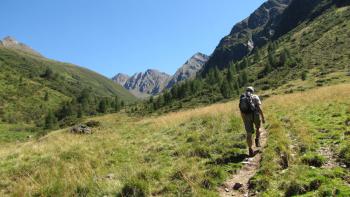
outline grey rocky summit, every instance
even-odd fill
[[[146,97],[150,95],[155,95],[159,93],[163,90],[165,82],[169,79],[170,75],[160,71],[152,69],[149,69],[144,72],[135,73],[134,75],[129,78],[128,79],[123,85],[123,87],[130,91],[130,92],[136,96],[141,98]]]
[[[208,61],[209,57],[209,56],[206,55],[198,52],[194,55],[182,65],[170,79],[166,86],[166,88],[170,88],[175,84],[181,81],[182,81],[195,77],[199,70],[200,71],[201,70],[204,64]]]
[[[121,85],[121,86],[125,86],[124,85],[130,77],[128,75],[120,73],[119,73],[111,79],[113,80],[113,81]]]
[[[11,49],[13,49],[24,52],[25,53],[42,57],[42,55],[38,52],[34,50],[28,46],[23,43],[22,43],[18,41],[15,38],[8,36],[6,37],[0,41],[0,46],[3,47]]]

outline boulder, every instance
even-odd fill
[[[72,133],[79,134],[92,134],[92,129],[89,127],[83,124],[78,124],[80,125],[77,125],[71,128],[70,132]]]

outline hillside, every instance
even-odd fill
[[[238,97],[247,85],[251,85],[261,90],[264,90],[264,96],[299,91],[303,91],[307,89],[331,84],[344,83],[349,81],[350,41],[350,24],[349,5],[345,2],[339,4],[334,1],[326,0],[314,1],[308,0],[303,4],[297,0],[293,0],[285,12],[281,13],[278,22],[275,26],[281,29],[290,29],[285,33],[275,38],[260,47],[256,48],[250,53],[239,60],[235,61],[233,60],[221,67],[210,67],[208,63],[204,65],[202,74],[195,79],[176,86],[171,89],[169,93],[164,94],[158,99],[149,104],[147,103],[139,107],[140,111],[153,111],[166,112],[176,110],[180,108],[198,106]],[[299,17],[295,17],[299,11],[304,12]],[[212,60],[214,56],[212,55],[208,62]],[[220,65],[217,61],[215,65]],[[288,26],[284,25],[290,22]]]
[[[206,55],[198,52],[191,57],[179,68],[177,70],[175,74],[171,76],[163,72],[158,71],[153,69],[149,69],[144,72],[136,73],[130,77],[125,74],[119,73],[112,78],[112,80],[122,86],[130,92],[137,97],[141,98],[145,98],[157,95],[163,91],[170,89],[176,84],[180,82],[186,81],[188,79],[193,79],[202,68],[205,63],[207,62],[209,57]]]
[[[0,76],[0,119],[8,123],[27,123],[40,122],[49,111],[55,111],[61,107],[66,102],[71,102],[77,99],[81,95],[84,90],[94,97],[113,97],[117,96],[126,102],[131,102],[136,101],[135,97],[111,80],[90,70],[70,64],[50,60],[38,55],[37,53],[25,45],[11,38],[11,45],[8,37],[0,44],[0,65],[1,69]]]
[[[142,196],[219,196],[217,188],[243,165],[246,155],[245,137],[236,101],[189,110],[177,112],[155,117],[135,118],[121,113],[92,118],[102,123],[92,135],[76,135],[69,133],[66,129],[55,131],[38,140],[32,139],[26,142],[6,144],[0,147],[0,196],[23,196],[27,195],[48,196],[129,196],[133,195]],[[251,193],[257,192],[261,195],[285,195],[328,196],[335,193],[339,196],[350,196],[349,147],[349,110],[350,84],[344,84],[319,88],[299,93],[272,96],[262,101],[267,118],[268,144],[262,154],[263,159],[258,173],[251,182]]]

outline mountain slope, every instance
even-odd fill
[[[246,86],[255,86],[257,90],[263,91],[265,96],[296,91],[301,91],[319,86],[323,86],[332,84],[343,83],[350,81],[349,75],[350,47],[350,6],[349,1],[345,1],[340,4],[336,1],[328,0],[321,0],[314,4],[314,0],[294,0],[286,10],[286,12],[282,12],[275,23],[276,33],[279,28],[291,29],[287,33],[273,37],[264,45],[243,57],[242,60],[231,62],[224,65],[222,70],[215,68],[207,68],[208,64],[204,65],[204,70],[208,69],[207,73],[201,75],[194,80],[175,86],[170,90],[171,94],[164,95],[159,99],[148,105],[146,104],[144,108],[150,112],[159,109],[159,111],[171,111],[190,106],[211,103],[226,99],[239,96]],[[298,17],[294,15],[300,11],[304,12]],[[166,99],[166,103],[161,101]],[[287,28],[284,24],[288,24]]]
[[[175,74],[171,76],[165,73],[150,69],[143,73],[137,73],[130,77],[125,74],[119,73],[111,79],[121,85],[132,93],[136,96],[142,98],[148,97],[152,95],[157,95],[165,89],[169,89],[177,83],[185,80],[194,78],[196,75],[202,68],[209,58],[207,55],[198,52],[190,58],[177,70]]]
[[[201,53],[196,53],[196,54],[186,61],[184,65],[182,65],[170,79],[166,86],[164,86],[168,89],[172,87],[175,84],[181,81],[183,81],[195,77],[197,73],[201,70],[204,64],[208,61],[209,57],[209,56],[206,55]]]
[[[135,97],[111,80],[90,70],[70,64],[50,60],[27,51],[22,49],[23,43],[18,46],[10,45],[5,44],[9,41],[2,41],[3,45],[0,46],[0,65],[1,69],[0,74],[0,117],[3,121],[10,122],[18,122],[25,121],[30,122],[33,120],[37,121],[41,120],[46,113],[50,110],[56,110],[65,102],[76,100],[81,95],[83,90],[87,90],[92,95],[99,97],[112,97],[118,95],[121,100],[128,101],[136,101]],[[11,43],[20,43],[12,39]]]
[[[230,34],[223,38],[218,45],[205,66],[202,73],[206,73],[212,68],[217,67],[221,69],[228,65],[232,61],[236,61],[240,60],[245,56],[249,54],[254,48],[264,46],[274,34],[276,24],[278,24],[280,17],[284,10],[289,4],[292,0],[269,0],[263,4],[248,17],[234,26],[231,31]]]

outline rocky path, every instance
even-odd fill
[[[234,174],[220,187],[218,189],[220,196],[224,197],[241,196],[254,196],[254,194],[250,193],[249,186],[249,181],[256,173],[259,168],[261,159],[262,149],[265,147],[267,139],[267,133],[266,131],[262,129],[261,134],[261,148],[254,147],[255,152],[255,156],[251,158],[246,158],[242,163],[243,165],[241,169]]]

